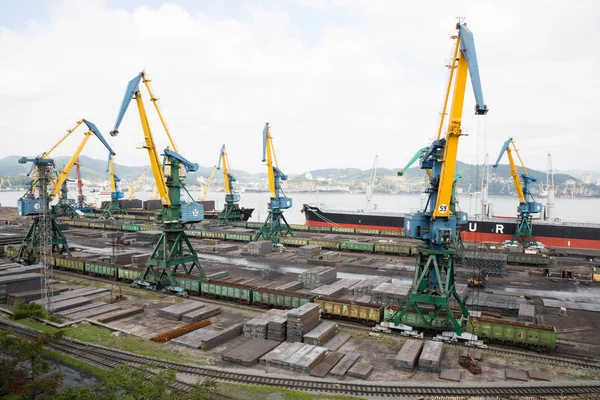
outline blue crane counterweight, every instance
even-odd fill
[[[463,135],[461,128],[462,115],[467,77],[469,71],[476,102],[475,115],[485,115],[489,108],[484,104],[473,35],[465,24],[457,24],[458,33],[456,40],[454,53],[438,137],[426,148],[420,149],[416,156],[407,164],[407,168],[418,158],[420,162],[420,168],[427,170],[429,177],[429,185],[425,192],[429,195],[427,203],[421,212],[405,215],[404,230],[405,236],[424,240],[425,248],[419,249],[411,293],[402,307],[389,315],[385,322],[396,325],[407,324],[428,329],[443,330],[452,330],[459,334],[463,332],[462,319],[468,317],[468,312],[461,299],[456,292],[454,277],[454,260],[456,251],[453,247],[460,238],[457,225],[467,223],[467,214],[456,210],[455,203],[455,180],[461,176],[456,174],[456,167],[459,137]],[[446,134],[442,137],[443,116],[452,90],[451,110]],[[408,310],[415,310],[418,316],[416,321],[407,320]],[[453,297],[462,311],[457,312],[450,309],[450,302]]]

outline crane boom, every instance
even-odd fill
[[[199,199],[200,201],[204,201],[208,192],[214,177],[217,167],[217,165],[214,165],[204,185],[201,189],[201,193]]]
[[[526,202],[525,196],[523,192],[523,187],[519,177],[517,167],[512,154],[513,150],[518,154],[518,153],[512,137],[504,143],[502,147],[499,155],[493,167],[493,168],[497,168],[505,152],[507,154],[511,171],[511,175],[513,179],[518,198],[521,204],[525,204]],[[523,169],[526,175],[527,173],[527,169],[523,166]],[[511,150],[511,144],[513,148]]]
[[[145,176],[147,170],[145,167],[142,172],[139,175],[136,180],[133,184],[129,186],[128,194],[128,198],[129,200],[133,200],[134,198],[135,192],[139,187],[140,186],[142,181]]]
[[[228,157],[225,145],[223,144],[221,149],[219,158],[218,163],[216,168],[219,169],[221,168],[221,165],[223,165],[224,184],[226,195],[233,195],[233,184],[237,180],[230,174]]]

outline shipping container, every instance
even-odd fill
[[[107,263],[101,262],[85,261],[85,271],[87,274],[109,278],[118,279],[117,269],[118,271],[118,265]]]
[[[343,241],[339,243],[340,247],[340,250],[345,250],[356,251],[367,252],[372,253],[374,250],[374,244],[372,243],[368,243],[349,241]]]
[[[333,249],[339,249],[339,242],[337,241],[327,240],[313,239],[309,239],[309,244],[312,245],[318,245],[322,247],[322,248]]]
[[[310,302],[314,299],[313,295],[281,290],[266,288],[257,288],[252,290],[252,303],[256,305],[288,309],[296,308],[302,305]]]
[[[224,298],[244,303],[250,304],[252,300],[252,292],[253,286],[228,282],[207,279],[207,280],[202,281],[201,288],[202,294],[208,297]]]
[[[556,346],[556,331],[553,326],[543,325],[513,321],[501,320],[489,318],[472,318],[474,323],[470,320],[467,324],[467,332],[475,334],[480,337],[496,341],[510,342],[535,348],[547,348],[554,349]]]
[[[323,318],[328,318],[332,317],[358,321],[373,326],[379,323],[382,319],[384,307],[383,306],[367,303],[324,297],[318,297],[313,301],[321,306],[322,314]]]
[[[293,237],[287,236],[288,237],[283,237],[279,238],[279,243],[282,244],[290,246],[304,246],[308,244],[309,240],[304,238]]]

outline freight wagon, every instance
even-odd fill
[[[247,304],[251,304],[252,300],[252,290],[256,288],[249,285],[208,279],[201,282],[201,290],[202,294],[208,297],[220,298],[239,302]]]
[[[314,302],[321,306],[322,314],[323,318],[337,318],[358,321],[373,327],[382,321],[384,307],[381,305],[377,305],[369,303],[358,302],[326,297],[317,297]]]
[[[536,349],[556,349],[556,329],[552,326],[542,325],[482,317],[478,318],[470,317],[466,324],[467,332],[476,334],[477,336],[495,341],[512,343]]]
[[[307,303],[314,301],[315,296],[296,292],[266,288],[256,288],[252,290],[252,304],[269,307],[288,309],[296,308]]]
[[[537,254],[532,254],[514,253],[508,252],[507,263],[517,264],[540,265],[548,265],[552,263],[552,258],[545,255]]]

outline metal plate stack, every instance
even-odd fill
[[[347,353],[330,372],[333,375],[337,377],[341,377],[345,375],[349,369],[353,366],[360,357],[360,354],[356,353]]]
[[[485,292],[478,290],[470,290],[465,304],[468,308],[483,311],[495,312],[507,315],[517,316],[521,305],[527,302],[525,298],[520,296],[507,295],[503,295]]]
[[[423,341],[415,340],[407,340],[404,344],[400,351],[395,358],[394,363],[394,368],[399,370],[412,371],[415,366],[423,348]]]
[[[337,297],[341,296],[352,286],[360,281],[356,279],[342,279],[338,281],[328,285],[324,285],[317,288],[311,291],[311,293],[318,296],[333,297]]]
[[[269,321],[267,331],[267,339],[270,340],[282,341],[286,340],[287,328],[287,317],[288,311],[283,312],[285,313],[276,316]]]
[[[319,325],[304,335],[303,342],[309,344],[319,346],[323,345],[326,341],[333,337],[336,333],[338,328],[338,324],[334,322],[330,321],[326,321],[319,324]]]
[[[401,305],[410,291],[410,286],[408,285],[392,283],[382,283],[372,289],[371,294],[372,298],[371,302],[383,304],[388,305]]]
[[[520,304],[519,309],[518,315],[518,319],[519,321],[536,323],[535,308],[535,306],[534,305],[524,304]]]
[[[0,277],[0,302],[6,302],[9,294],[33,290],[41,290],[41,275],[34,273],[26,273],[24,274]]]
[[[181,321],[185,323],[189,323],[209,318],[210,317],[221,313],[221,307],[214,305],[207,305],[204,307],[199,309],[185,314],[181,317]]]
[[[222,360],[250,367],[257,363],[261,357],[272,350],[280,344],[280,342],[260,339],[253,339],[240,346],[238,346],[222,354]]]
[[[419,358],[418,365],[418,369],[423,371],[432,372],[440,372],[441,361],[443,352],[443,342],[431,341],[431,340],[424,343],[423,349]]]
[[[508,256],[507,253],[499,253],[476,251],[466,251],[462,259],[462,264],[468,268],[478,269],[488,274],[488,276],[499,277],[504,277],[507,273],[507,260]]]
[[[322,254],[321,259],[325,261],[333,261],[337,260],[341,258],[341,253],[339,252],[331,251],[327,251]]]
[[[378,277],[376,278],[370,278],[361,280],[357,283],[351,287],[347,288],[347,294],[356,296],[360,296],[371,295],[372,289],[383,283],[390,283],[392,278],[386,277]]]
[[[197,310],[204,308],[207,305],[204,303],[188,300],[190,301],[184,301],[180,303],[177,303],[159,310],[159,316],[169,319],[177,321],[181,320],[182,316]]]
[[[304,288],[309,289],[314,289],[320,286],[329,284],[337,279],[337,269],[331,267],[327,267],[321,266],[303,272],[299,275],[298,280],[303,283]]]
[[[273,242],[271,241],[258,241],[256,242],[252,242],[248,243],[247,248],[247,250],[249,254],[258,255],[267,254],[273,252]]]
[[[357,363],[352,366],[347,372],[348,377],[349,376],[354,377],[362,379],[367,379],[368,377],[371,373],[373,369],[373,365],[368,364],[364,363],[360,362],[362,363]]]
[[[327,349],[322,347],[299,343],[282,343],[281,345],[261,358],[261,363],[267,365],[284,369],[303,373],[307,373],[325,357],[327,353]]]
[[[299,247],[296,251],[296,255],[305,259],[310,259],[321,254],[321,246],[317,245],[307,245]]]
[[[287,331],[287,342],[301,342],[304,335],[316,327],[320,320],[320,305],[313,303],[307,303],[297,308],[293,309],[288,312]]]
[[[248,321],[244,325],[243,330],[245,338],[254,338],[267,339],[268,331],[268,325],[270,320],[279,315],[286,312],[282,310],[272,309]]]
[[[213,328],[202,328],[184,335],[172,340],[172,343],[195,349],[201,348],[206,351],[211,349],[242,334],[242,324],[235,324],[223,330],[217,330]]]
[[[303,282],[293,281],[288,283],[275,287],[276,290],[293,291],[295,291],[303,288]]]
[[[155,231],[140,231],[136,232],[136,242],[145,242],[147,243],[156,244],[159,240],[162,234],[162,231],[157,230]]]

